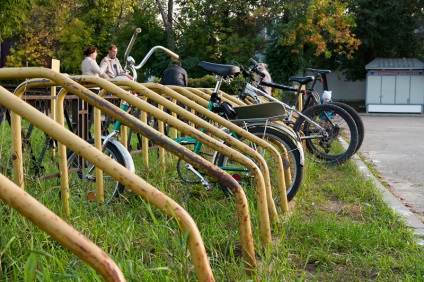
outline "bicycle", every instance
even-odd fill
[[[250,69],[242,67],[244,77],[248,79],[238,94],[239,99],[245,101],[250,97],[252,103],[262,103],[258,96],[264,97],[269,101],[280,103],[288,112],[287,118],[284,120],[284,124],[292,126],[294,131],[300,134],[300,138],[306,143],[306,147],[316,162],[321,162],[330,165],[334,165],[343,163],[349,159],[356,151],[358,140],[358,131],[355,122],[349,113],[342,108],[333,104],[318,104],[301,111],[296,108],[301,95],[314,92],[311,90],[302,90],[308,83],[314,81],[315,77],[311,76],[301,77],[292,77],[290,80],[297,83],[299,87],[295,87],[260,81],[256,81],[255,75],[263,76],[257,68],[258,63],[251,58],[250,61],[254,66]],[[296,93],[295,100],[293,105],[289,105],[268,94],[260,87],[261,85],[279,89]],[[338,137],[342,137],[347,143],[347,145],[343,144],[344,142]]]
[[[87,195],[88,200],[93,200],[97,197],[93,191],[95,191],[94,187],[98,173],[102,173],[105,203],[109,203],[121,197],[126,187],[108,175],[97,171],[94,165],[83,159],[75,152],[68,150],[67,155],[67,159],[69,174],[69,180],[70,184],[76,182],[78,186],[83,187],[78,191],[83,195]],[[116,120],[110,133],[106,136],[101,136],[102,144],[102,151],[107,155],[134,173],[135,169],[131,154],[117,139],[120,132],[121,122]],[[124,57],[125,65],[124,69],[126,73],[116,77],[131,79],[136,81],[137,77],[137,70],[142,67],[156,50],[162,50],[172,57],[178,58],[178,55],[164,47],[160,46],[155,46],[148,52],[139,65],[135,65],[135,59],[128,55],[136,39],[137,35],[142,30],[138,28],[133,35],[127,48]],[[121,109],[128,112],[134,109],[130,104],[124,101],[121,106]],[[89,139],[87,142],[94,146],[94,139]],[[85,184],[81,184],[81,180],[85,180]],[[76,190],[73,194],[79,194]],[[132,76],[127,75],[131,72]]]
[[[222,102],[219,92],[222,82],[230,82],[234,77],[240,73],[240,68],[230,65],[224,65],[205,62],[202,62],[197,65],[216,75],[217,82],[208,104],[208,110],[214,112],[238,125],[242,126],[246,130],[256,136],[267,141],[275,146],[282,156],[284,167],[289,171],[289,175],[285,175],[286,185],[287,200],[291,201],[298,191],[303,177],[303,151],[294,134],[288,133],[289,129],[282,129],[278,130],[272,126],[272,121],[284,118],[284,113],[281,113],[281,106],[275,104],[268,106],[260,112],[255,112],[253,108],[249,106],[231,107],[227,102]],[[210,151],[200,142],[192,138],[186,137],[180,137],[173,140],[183,145],[190,145],[194,146],[193,152],[202,156],[225,171],[232,172],[234,178],[241,182],[245,182],[252,177],[248,169],[236,163],[230,158],[215,151]],[[188,183],[202,183],[208,190],[211,187],[203,172],[197,170],[185,162],[180,158],[177,163],[177,171],[181,179]],[[270,173],[274,173],[273,165],[275,165],[271,160],[270,153],[260,148],[253,143],[240,137],[234,132],[223,127],[222,130],[239,140],[245,142],[261,154],[267,162]],[[279,193],[273,190],[274,201],[278,203],[280,199]],[[221,190],[227,194],[231,193],[225,186],[220,185]],[[272,106],[279,108],[273,113],[269,112]],[[271,180],[276,181],[276,175],[271,175]],[[271,187],[278,187],[273,181]],[[207,132],[202,127],[201,132]],[[259,110],[260,106],[254,109]]]

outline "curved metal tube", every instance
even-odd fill
[[[0,174],[0,199],[2,200],[43,230],[62,245],[83,260],[99,273],[106,281],[125,281],[125,278],[121,271],[112,259],[95,244],[72,227],[58,216],[19,187],[2,174]]]
[[[178,57],[180,56],[170,50],[162,46],[156,46],[152,48],[144,58],[139,65],[133,67],[136,69],[140,69],[147,61],[154,52],[155,51],[158,49],[160,49],[167,53],[170,56],[176,59],[180,58]]]
[[[89,144],[20,99],[6,90],[3,90],[0,96],[0,103],[29,121],[66,146],[106,172],[131,190],[147,199],[154,205],[164,212],[178,221],[184,232],[189,232],[190,234],[188,242],[194,265],[199,280],[206,281],[214,281],[213,275],[211,270],[205,248],[198,229],[192,218],[180,205],[139,177],[132,173],[115,161],[106,156],[97,149]],[[79,96],[94,106],[100,107],[101,109],[115,118],[119,119],[125,124],[135,129],[139,130],[140,122],[135,119],[135,121],[126,113],[119,109],[113,111],[116,107],[105,101],[87,89],[61,74],[44,68],[8,68],[6,69],[0,69],[0,78],[4,79],[22,77],[47,77],[63,87]],[[237,182],[229,177],[227,180],[229,186],[238,187],[238,193],[243,193]],[[152,130],[150,138],[157,140],[158,143],[164,144],[166,142]],[[191,162],[195,162],[189,150],[185,150],[186,156]],[[167,144],[172,151],[178,151],[176,144]],[[206,166],[205,171],[211,171],[211,174],[216,173],[216,169],[212,169]],[[253,256],[253,266],[257,266]],[[20,122],[16,126],[20,128]]]
[[[241,136],[268,150],[273,155],[276,165],[277,173],[282,176],[284,170],[280,154],[272,145],[235,124],[205,109],[209,103],[203,98],[209,99],[211,96],[197,89],[174,86],[168,86],[168,87],[162,85],[151,83],[146,83],[145,85],[150,88],[154,89],[180,101],[189,107],[201,113],[212,120],[233,131],[239,136]],[[268,206],[270,215],[273,220],[278,220],[278,216],[272,194],[269,174],[268,172],[264,175],[266,183],[266,193]],[[286,195],[286,188],[285,179],[282,177],[278,177],[278,187],[282,195]],[[283,196],[281,203],[283,211],[288,212],[289,210],[287,198]],[[181,95],[177,96],[171,92],[165,90],[168,88],[176,91]],[[193,94],[197,95],[202,98],[196,98]]]

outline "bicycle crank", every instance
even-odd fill
[[[192,172],[197,176],[198,176],[204,188],[208,191],[212,190],[213,188],[210,184],[191,164],[186,163],[184,167]]]

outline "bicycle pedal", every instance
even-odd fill
[[[204,183],[203,186],[204,187],[206,191],[212,191],[214,188],[208,183]]]

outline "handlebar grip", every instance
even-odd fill
[[[166,48],[162,49],[170,56],[176,59],[180,58],[179,57],[179,55],[178,55],[172,51]]]
[[[263,78],[265,77],[265,74],[262,72],[256,69],[255,72]]]
[[[250,58],[249,61],[250,62],[254,64],[256,66],[259,64],[252,58]]]

